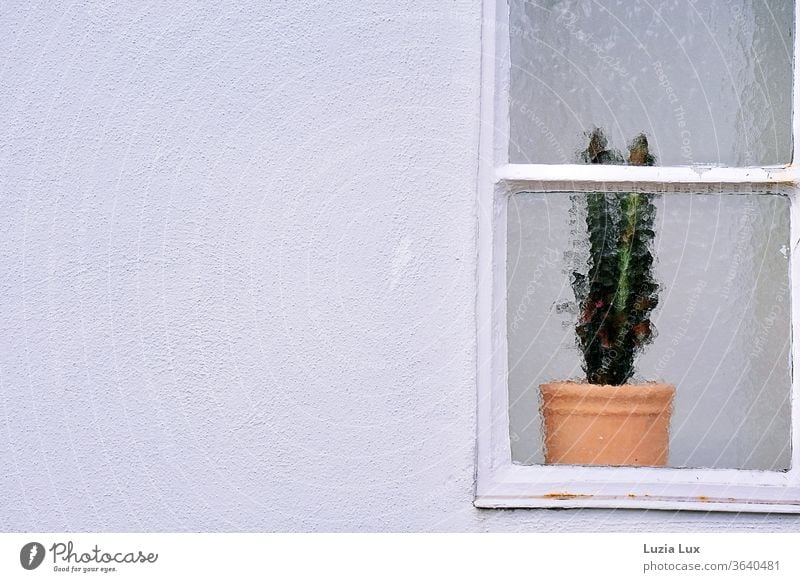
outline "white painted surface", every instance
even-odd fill
[[[379,1],[370,3],[220,3],[211,7],[130,3],[20,4],[3,11],[0,60],[0,241],[0,530],[309,531],[468,531],[797,529],[796,517],[629,511],[478,510],[474,508],[475,410],[476,183],[480,73],[480,3],[476,0],[449,3]]]
[[[497,181],[517,182],[526,181],[554,181],[577,184],[600,180],[607,183],[637,183],[648,184],[668,182],[679,184],[728,184],[779,185],[789,183],[798,179],[796,166],[759,168],[753,167],[734,168],[705,166],[679,167],[647,167],[587,165],[506,164],[496,170]]]

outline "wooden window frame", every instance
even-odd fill
[[[506,296],[506,222],[509,197],[517,192],[600,191],[634,191],[653,192],[685,191],[710,192],[741,191],[784,193],[790,198],[790,259],[793,369],[800,360],[800,254],[797,250],[800,243],[800,174],[794,160],[786,166],[758,167],[642,167],[591,165],[512,164],[508,163],[510,66],[508,0],[483,0],[481,112],[478,185],[477,361],[477,474],[474,504],[481,508],[580,507],[711,510],[722,511],[800,513],[800,429],[800,387],[797,374],[792,374],[791,415],[791,469],[785,472],[726,469],[695,469],[640,467],[598,467],[513,464],[511,457],[509,424]],[[800,107],[798,103],[798,75],[793,76],[793,144],[800,144]],[[797,34],[795,34],[794,64],[800,63]],[[795,32],[800,30],[797,4],[795,8]]]

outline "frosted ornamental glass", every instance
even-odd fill
[[[794,7],[790,0],[711,0],[707,1],[671,0],[650,3],[633,0],[581,2],[574,0],[544,0],[540,2],[512,0],[510,4],[510,162],[515,163],[576,163],[576,152],[584,148],[584,133],[597,126],[604,129],[613,147],[621,150],[634,135],[644,132],[660,165],[716,164],[730,166],[782,165],[791,161],[791,102]]]
[[[785,196],[764,194],[666,194],[656,197],[655,274],[660,286],[659,304],[651,315],[658,335],[637,359],[635,380],[672,382],[677,388],[671,430],[669,466],[692,467],[786,470],[790,465],[790,308],[788,254],[789,234],[789,201]],[[524,193],[511,196],[508,212],[507,310],[510,422],[513,461],[528,464],[543,463],[541,420],[539,413],[539,383],[583,378],[580,355],[575,340],[575,315],[563,307],[574,299],[569,277],[571,264],[565,253],[571,248],[570,193],[535,194]]]

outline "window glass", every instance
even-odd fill
[[[667,382],[676,386],[668,465],[675,467],[787,470],[790,463],[790,363],[789,198],[780,194],[727,192],[720,194],[672,193],[651,196],[655,210],[653,251],[658,303],[650,316],[655,328],[654,340],[638,355],[634,380]],[[585,213],[587,194],[555,193],[520,193],[509,196],[507,226],[507,310],[510,424],[512,459],[519,464],[543,463],[539,384],[572,379],[585,382],[575,330],[577,311],[571,277],[587,260]]]
[[[510,1],[510,36],[511,62],[509,159],[513,163],[575,163],[575,154],[585,146],[584,134],[594,127],[604,127],[614,147],[623,148],[626,139],[643,131],[649,139],[659,165],[717,164],[731,166],[777,165],[791,160],[791,97],[794,9],[792,0],[666,0],[655,2],[620,0],[583,1],[573,0]]]

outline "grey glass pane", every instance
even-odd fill
[[[516,163],[576,163],[576,152],[586,147],[584,133],[597,126],[604,129],[613,147],[619,149],[641,131],[649,137],[659,165],[716,164],[735,166],[784,164],[791,160],[791,102],[794,7],[792,0],[666,0],[658,2],[631,0],[580,1],[576,0],[510,0],[511,85],[510,90],[510,161]]]
[[[666,382],[677,386],[671,428],[669,466],[785,470],[790,464],[790,382],[789,200],[784,196],[768,194],[664,194],[656,197],[655,275],[660,287],[659,304],[651,315],[658,335],[638,358],[634,380]],[[543,462],[539,384],[570,379],[585,381],[575,334],[576,315],[563,307],[575,299],[569,277],[576,259],[567,255],[582,226],[580,220],[569,222],[573,204],[582,204],[586,195],[521,193],[510,197],[508,212],[508,254],[507,258],[510,425],[513,461],[531,465]]]

